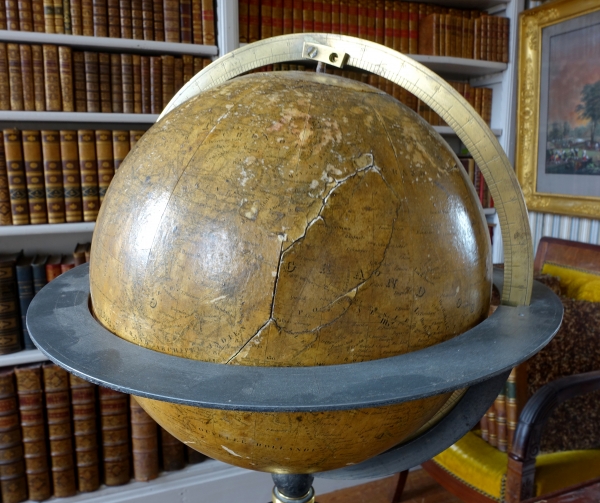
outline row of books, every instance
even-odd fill
[[[478,166],[472,157],[460,157],[459,159],[467,174],[474,186],[480,202],[483,208],[494,208],[494,202],[486,182]]]
[[[0,3],[0,30],[10,30],[105,37],[215,45],[215,23],[213,0],[11,0]]]
[[[102,201],[112,178],[130,150],[141,137],[145,131],[107,130],[25,130],[7,129],[0,133],[0,225],[14,225],[51,223],[90,222],[95,221]]]
[[[401,0],[239,0],[240,42],[245,43],[285,34],[298,33],[323,32],[353,36],[369,40],[408,54],[428,54],[508,62],[508,39],[509,19],[491,16],[479,10],[457,9]]]
[[[482,438],[502,452],[506,452],[511,449],[518,420],[516,381],[516,371],[514,368],[505,385],[492,405],[480,421],[480,433]]]
[[[126,53],[121,54],[87,51],[74,51],[67,46],[0,43],[0,110],[50,111],[122,113],[160,113],[177,91],[197,73],[211,63],[210,59],[185,55],[178,57],[171,55],[154,56]]]
[[[6,354],[22,350],[36,349],[29,336],[26,324],[26,315],[30,304],[36,294],[48,283],[63,273],[79,265],[89,262],[90,243],[77,244],[73,253],[60,255],[38,254],[34,256],[26,256],[21,252],[0,254],[0,354]]]
[[[182,469],[185,465],[204,461],[206,457],[183,444],[154,422],[133,397],[89,383],[50,363],[0,369],[0,488],[3,503],[18,503],[26,500],[41,501],[54,497],[69,497],[81,492],[95,491],[103,484],[110,486],[126,484],[133,478],[138,481],[148,481],[157,477],[160,469],[167,471]]]

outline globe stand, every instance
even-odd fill
[[[314,492],[312,485],[314,478],[312,475],[302,474],[273,474],[272,477],[275,484],[273,491],[272,503],[315,503]]]

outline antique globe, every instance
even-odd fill
[[[101,324],[116,335],[134,344],[183,358],[239,366],[327,366],[381,359],[426,348],[461,334],[486,319],[490,302],[492,274],[489,233],[476,194],[460,163],[446,143],[422,118],[392,97],[368,85],[327,74],[304,72],[269,72],[240,76],[195,96],[165,115],[144,135],[116,173],[100,212],[92,245],[90,272],[91,308]],[[451,395],[444,394],[389,406],[318,412],[256,412],[210,409],[139,398],[140,405],[163,427],[190,446],[214,458],[246,468],[279,473],[313,473],[359,463],[399,444],[433,418]]]

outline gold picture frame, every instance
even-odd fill
[[[519,20],[520,45],[519,50],[516,164],[517,175],[528,208],[535,211],[596,218],[600,217],[600,117],[600,53],[600,2],[596,0],[556,0],[522,13]],[[589,57],[587,66],[582,64]]]

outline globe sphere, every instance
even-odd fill
[[[330,75],[305,72],[273,72],[236,78],[191,98],[161,119],[145,134],[120,167],[104,200],[94,233],[90,271],[91,305],[98,320],[114,334],[140,346],[181,357],[228,365],[279,366],[338,365],[383,358],[423,349],[461,334],[485,319],[489,307],[492,275],[488,229],[472,184],[447,144],[425,121],[392,97],[368,85]],[[377,408],[322,412],[266,413],[205,409],[138,398],[143,408],[167,430],[192,447],[212,457],[245,468],[282,473],[306,473],[334,469],[365,460],[396,445],[427,423],[445,404],[448,394]]]

